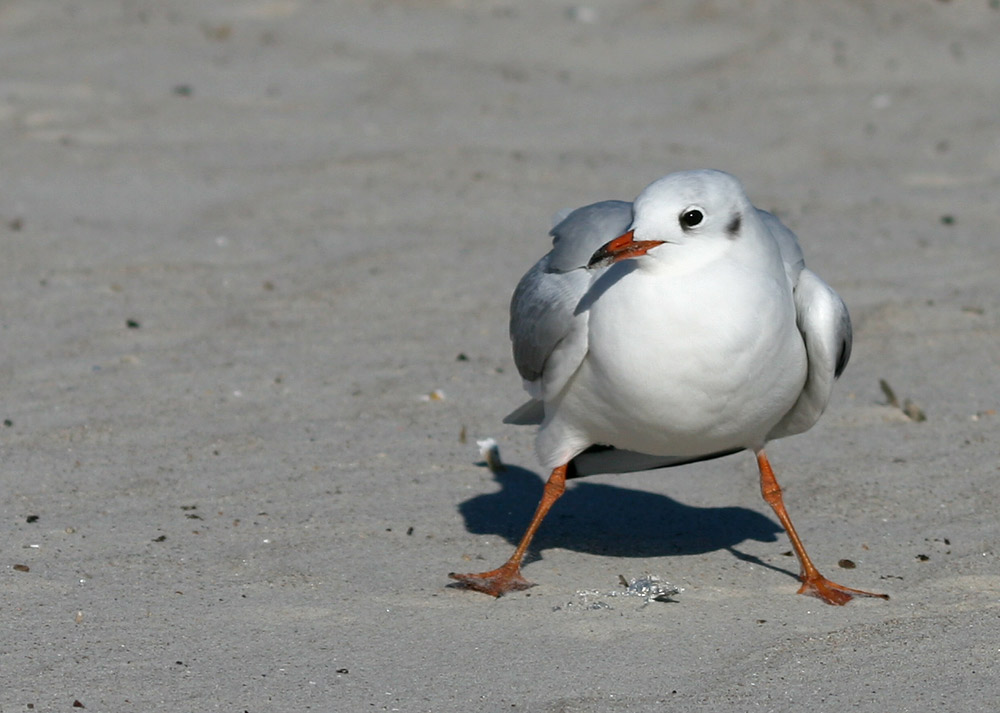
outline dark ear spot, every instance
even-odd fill
[[[734,238],[738,235],[741,228],[741,216],[738,212],[737,214],[735,214],[726,228],[729,236]]]

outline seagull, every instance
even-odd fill
[[[551,472],[535,514],[511,558],[499,568],[481,573],[449,575],[459,586],[497,596],[535,586],[521,575],[522,560],[545,515],[565,490],[565,480],[600,473],[623,473],[683,465],[749,450],[756,456],[762,495],[786,530],[800,565],[800,593],[815,596],[830,604],[843,605],[856,596],[889,598],[829,581],[812,563],[785,509],[781,491],[763,447],[771,440],[804,432],[814,425],[828,404],[833,385],[849,361],[852,339],[850,317],[841,297],[806,266],[796,236],[772,214],[753,207],[737,177],[714,169],[671,173],[647,186],[633,202],[603,201],[573,210],[552,229],[553,248],[522,277],[511,300],[510,332],[515,363],[531,399],[504,419],[507,424],[538,425],[536,449],[541,464]]]

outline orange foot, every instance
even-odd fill
[[[535,586],[521,575],[519,566],[508,563],[499,568],[487,572],[472,574],[463,574],[449,573],[449,577],[459,582],[462,587],[478,591],[498,597],[509,592],[525,590]]]
[[[816,597],[831,605],[844,605],[856,596],[889,599],[889,595],[869,592],[840,585],[829,580],[817,573],[814,577],[803,578],[803,583],[798,593]]]

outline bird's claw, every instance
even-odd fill
[[[881,598],[886,600],[890,598],[888,594],[873,593],[840,585],[818,574],[814,577],[802,578],[803,583],[797,593],[816,597],[831,605],[844,605],[856,596],[861,597]]]
[[[495,597],[499,597],[509,592],[526,590],[536,585],[525,579],[521,574],[518,566],[505,565],[487,572],[464,574],[449,573],[449,577],[457,581],[462,588],[470,589],[488,594]]]

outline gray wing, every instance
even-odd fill
[[[758,209],[758,214],[771,233],[778,245],[793,294],[796,309],[797,325],[806,348],[808,370],[806,382],[798,400],[792,408],[768,435],[769,440],[803,432],[812,427],[826,408],[835,380],[841,374],[849,359],[852,345],[852,327],[846,306],[838,294],[806,266],[796,235],[770,213]]]
[[[791,285],[797,284],[799,275],[805,266],[803,253],[794,233],[789,229],[774,215],[766,211],[757,209],[758,214],[762,221],[769,230],[777,243],[781,254],[787,276]]]
[[[793,407],[768,435],[769,440],[803,432],[812,427],[826,408],[835,381],[843,371],[849,361],[852,344],[852,328],[847,307],[837,293],[809,269],[803,267],[793,291],[797,315],[797,325],[805,343],[808,365],[807,379],[800,397]]]
[[[586,345],[579,334],[575,340],[564,341],[587,315],[574,315],[579,301],[602,270],[589,270],[585,267],[596,250],[627,230],[633,218],[631,203],[620,201],[605,201],[576,209],[552,229],[553,248],[526,273],[515,289],[510,306],[510,332],[515,363],[529,391],[535,399],[516,410],[505,419],[506,423],[528,424],[541,422],[543,414],[540,399],[544,374],[553,352],[561,345],[569,351],[559,361],[559,374],[552,373],[552,379],[561,379],[565,373],[575,371],[586,352]]]

